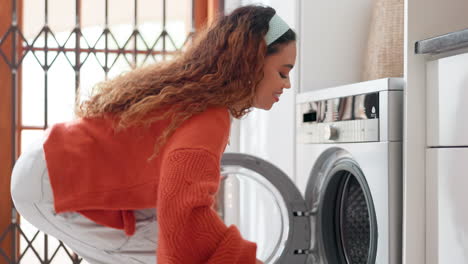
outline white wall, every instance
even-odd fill
[[[425,175],[426,121],[426,102],[425,63],[431,57],[414,54],[414,45],[416,41],[463,29],[468,27],[468,0],[405,0],[405,10],[406,14],[405,23],[405,74],[406,79],[404,131],[404,162],[403,166],[404,174],[404,185],[403,260],[403,264],[427,264],[425,257],[425,188],[426,179]]]
[[[271,162],[282,170],[294,180],[295,130],[294,115],[295,117],[295,90],[298,89],[297,65],[290,73],[292,84],[292,89],[286,89],[281,97],[279,102],[275,104],[270,111],[258,110],[256,109],[240,121],[235,122],[231,132],[231,146],[226,150],[231,151],[236,151],[257,156]],[[276,9],[278,15],[282,17],[294,30],[297,24],[297,12],[298,0],[291,1],[277,0],[249,1],[228,1],[226,1],[226,11],[228,12],[240,4],[256,4],[254,3],[269,5]],[[238,134],[238,139],[232,137]],[[234,144],[236,140],[238,145]],[[298,53],[298,60],[300,55]]]
[[[361,0],[359,1],[315,1],[300,1],[300,25],[301,29],[300,33],[301,39],[300,43],[301,51],[300,86],[300,92],[303,92],[353,83],[360,82],[362,74],[372,14],[373,0]]]

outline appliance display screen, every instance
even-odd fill
[[[310,110],[303,114],[303,122],[316,122],[321,123],[351,120],[374,119],[379,118],[379,92],[345,97],[332,99],[328,100],[318,101],[308,103]]]

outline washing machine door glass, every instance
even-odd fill
[[[300,193],[286,174],[272,164],[253,156],[236,153],[227,153],[223,155],[221,166],[221,184],[216,198],[215,209],[227,225],[237,225],[244,239],[257,243],[257,258],[266,263],[305,263],[307,256],[303,253],[308,251],[310,244],[310,226],[307,217],[293,216],[306,211],[305,202]]]

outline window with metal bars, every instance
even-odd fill
[[[61,242],[40,232],[18,216],[12,205],[9,190],[11,172],[14,162],[22,150],[28,147],[31,142],[40,138],[46,128],[55,123],[73,119],[73,110],[75,103],[86,99],[94,85],[100,81],[111,78],[136,67],[169,59],[187,44],[195,31],[225,8],[222,0],[78,0],[71,1],[51,0],[0,0],[0,145],[3,150],[0,155],[0,264],[25,263],[86,263]]]

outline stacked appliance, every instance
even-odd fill
[[[466,101],[468,97],[468,52],[428,61],[426,70],[427,74],[427,124],[426,179],[426,264],[460,264],[468,263],[468,205],[467,201],[468,179],[465,174],[468,169],[468,124],[465,120],[468,115],[468,105]]]

